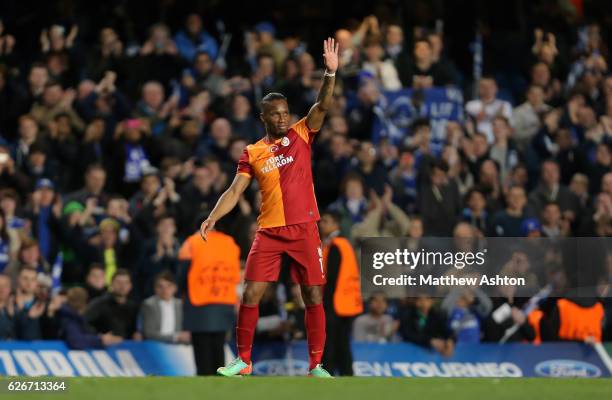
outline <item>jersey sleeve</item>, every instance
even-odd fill
[[[306,122],[306,118],[304,117],[291,126],[292,129],[295,130],[300,137],[310,145],[313,141],[315,136],[318,131],[312,130],[307,126]]]
[[[253,172],[252,167],[249,161],[250,157],[249,156],[248,150],[249,149],[245,148],[238,162],[237,170],[237,174],[242,174],[251,177],[253,176]]]

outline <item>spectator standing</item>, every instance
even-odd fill
[[[541,179],[540,183],[529,195],[529,202],[534,211],[537,215],[541,215],[544,205],[550,202],[554,202],[558,204],[562,212],[567,219],[572,222],[574,221],[579,212],[578,200],[568,187],[564,185],[560,182],[560,172],[558,163],[552,160],[547,160],[542,163],[541,170]]]
[[[189,343],[191,339],[190,332],[182,330],[183,322],[182,305],[182,301],[174,297],[177,290],[176,282],[173,274],[169,271],[162,271],[155,277],[155,294],[144,301],[140,310],[143,326],[142,331],[144,339],[148,339],[172,343]]]
[[[512,106],[509,102],[497,98],[498,87],[494,77],[486,76],[479,81],[479,98],[467,102],[465,108],[467,113],[475,122],[477,132],[485,134],[489,143],[492,143],[494,139],[492,124],[494,117],[500,115],[511,121],[512,115]]]
[[[90,266],[85,279],[85,289],[88,295],[86,300],[91,301],[103,295],[108,291],[106,283],[104,267],[100,264],[95,263]]]
[[[384,50],[380,41],[378,38],[372,38],[366,41],[364,48],[365,54],[365,59],[362,67],[364,72],[374,77],[384,90],[389,90],[393,91],[401,89],[402,85],[399,79],[397,70],[392,60],[390,59],[384,59]]]
[[[203,29],[203,25],[201,17],[195,13],[191,13],[186,17],[184,28],[177,33],[174,38],[179,53],[186,61],[192,61],[198,52],[207,53],[213,62],[216,59],[218,51],[218,45],[215,39]]]
[[[506,196],[506,201],[507,205],[506,209],[501,210],[494,215],[491,228],[491,235],[510,237],[518,237],[522,236],[521,229],[524,220],[528,218],[530,214],[527,208],[527,201],[524,188],[520,186],[513,186],[508,189]]]
[[[403,86],[418,89],[427,89],[436,86],[446,86],[454,83],[452,76],[445,66],[434,61],[434,55],[431,42],[425,38],[420,38],[415,41],[413,49],[413,56],[411,59],[407,54],[398,56],[396,62],[396,68],[399,73],[399,77]]]
[[[368,313],[361,315],[355,319],[353,327],[353,339],[358,342],[386,343],[392,341],[394,335],[397,330],[399,325],[390,315],[386,314],[388,304],[387,299],[384,293],[380,292],[372,295],[368,302]]]
[[[461,200],[458,189],[455,182],[448,179],[448,164],[441,160],[433,164],[429,173],[429,183],[422,183],[418,191],[419,195],[418,204],[422,218],[425,235],[442,236],[450,236],[461,209]]]
[[[514,137],[520,149],[525,149],[529,142],[542,126],[542,118],[543,114],[551,110],[550,106],[544,102],[544,91],[542,87],[537,85],[532,85],[528,88],[526,101],[517,107],[514,111],[512,124],[514,127]]]
[[[12,286],[10,277],[4,273],[0,273],[0,340],[9,340],[15,338],[16,333],[15,330],[15,320],[14,322],[15,308],[14,300],[11,294],[11,290]]]
[[[60,323],[60,337],[65,340],[69,348],[78,350],[94,348],[102,348],[120,343],[124,339],[109,332],[102,334],[98,334],[92,326],[87,323],[83,316],[87,308],[87,291],[79,287],[73,287],[68,290],[67,295],[67,301],[58,312],[58,316]]]
[[[506,339],[509,342],[519,342],[526,341],[530,342],[536,339],[536,331],[529,321],[522,308],[525,303],[526,298],[516,297],[516,287],[509,286],[505,287],[501,286],[497,288],[497,293],[492,299],[492,311],[483,322],[484,328],[484,341],[491,342],[498,342],[505,336],[507,331],[514,325],[518,325],[519,329]]]
[[[15,324],[16,338],[20,340],[42,340],[41,318],[45,310],[46,305],[44,301],[40,301],[37,297],[39,283],[36,269],[24,265],[19,271],[17,277],[17,286],[15,296]]]
[[[67,204],[71,201],[75,201],[83,205],[87,204],[87,200],[91,198],[96,198],[96,208],[94,211],[94,215],[101,215],[106,204],[109,199],[109,195],[105,192],[105,188],[107,181],[107,172],[102,164],[92,163],[86,169],[84,175],[84,187],[74,192],[67,194],[63,202]]]
[[[55,193],[55,186],[51,180],[44,178],[37,181],[35,189],[32,195],[32,204],[30,216],[33,237],[37,239],[42,258],[49,263],[53,262],[59,248],[59,243],[62,238],[62,234],[59,219],[61,215],[62,205],[60,197]]]
[[[453,331],[455,339],[457,343],[479,343],[481,340],[481,320],[487,317],[491,311],[492,307],[491,299],[481,290],[478,287],[473,290],[464,290],[460,288],[453,288],[444,299],[441,306],[442,310],[447,312],[450,329]]]
[[[414,305],[400,306],[399,315],[400,326],[399,333],[403,340],[427,348],[431,349],[444,356],[451,356],[454,351],[454,341],[452,337],[452,333],[448,326],[446,315],[433,307],[433,300],[428,294],[419,294],[414,301]]]
[[[117,269],[112,278],[109,293],[99,297],[88,304],[84,314],[85,321],[94,327],[98,333],[105,334],[109,332],[116,336],[126,339],[137,339],[140,337],[136,329],[138,310],[138,305],[128,297],[132,289],[132,284],[130,274],[126,269]]]
[[[167,271],[175,275],[178,271],[178,254],[180,245],[176,237],[176,224],[174,218],[170,215],[165,214],[157,218],[156,225],[156,236],[145,243],[143,250],[143,255],[137,272],[138,280],[139,298],[146,299],[153,295],[156,287],[156,280],[160,273]],[[168,279],[168,274],[163,275]]]

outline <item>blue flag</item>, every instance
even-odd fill
[[[61,251],[57,255],[55,261],[53,265],[51,274],[52,278],[52,282],[51,291],[52,295],[56,295],[61,289],[61,277],[63,269],[63,255]]]
[[[373,124],[372,141],[377,144],[382,138],[388,138],[394,145],[401,145],[406,137],[411,134],[409,127],[416,118],[429,118],[432,131],[432,143],[436,144],[444,141],[446,137],[446,125],[448,121],[457,121],[462,122],[464,118],[463,111],[463,97],[461,91],[455,88],[432,88],[422,90],[404,89],[397,91],[383,91],[376,106],[374,107],[375,119]]]

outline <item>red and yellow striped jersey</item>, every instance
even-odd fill
[[[262,201],[258,224],[260,228],[266,228],[290,225],[319,220],[319,215],[315,197],[312,174],[311,159],[311,145],[316,132],[309,129],[304,117],[289,128],[286,136],[271,143],[264,138],[246,147],[238,164],[237,173],[252,177],[257,180],[262,196]]]

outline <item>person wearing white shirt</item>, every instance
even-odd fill
[[[169,271],[163,271],[155,278],[155,295],[150,297],[144,301],[141,307],[141,314],[143,330],[143,335],[145,339],[154,340],[172,343],[190,343],[190,333],[186,331],[182,330],[182,303],[180,299],[174,297],[177,287],[174,277]]]
[[[521,149],[525,148],[529,142],[542,126],[541,115],[551,110],[550,106],[544,103],[544,99],[545,95],[544,90],[540,85],[532,85],[528,88],[526,101],[516,108],[513,112],[513,117],[512,124],[514,127],[514,133],[513,137],[517,144]]]
[[[402,86],[398,76],[398,73],[393,61],[390,59],[383,60],[384,54],[384,50],[380,42],[376,40],[371,40],[366,43],[365,48],[365,53],[366,59],[363,63],[362,70],[371,74],[381,86],[385,90],[400,90]]]
[[[494,137],[492,127],[492,122],[495,116],[501,115],[512,121],[512,106],[509,102],[496,98],[498,89],[495,79],[491,77],[483,77],[479,83],[479,99],[472,100],[467,103],[465,108],[468,115],[472,117],[476,122],[476,130],[485,134],[489,143],[494,142]]]

